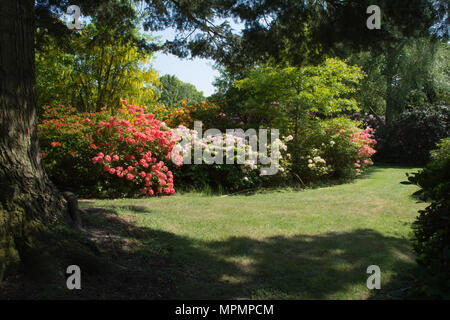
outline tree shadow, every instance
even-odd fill
[[[356,290],[356,296],[369,296],[379,298],[394,298],[390,293],[404,286],[404,278],[392,279],[394,275],[407,275],[415,267],[409,242],[405,239],[385,236],[373,230],[361,229],[340,233],[330,233],[318,235],[303,235],[267,237],[261,240],[248,237],[232,237],[218,241],[206,241],[187,237],[164,231],[138,226],[135,220],[126,220],[127,215],[117,216],[111,212],[103,210],[94,214],[85,212],[83,219],[87,222],[87,229],[99,226],[108,233],[115,235],[114,240],[119,262],[125,265],[124,259],[134,263],[134,271],[139,271],[138,283],[143,280],[142,276],[152,275],[147,281],[157,278],[163,281],[158,284],[169,288],[161,298],[190,299],[235,299],[244,298],[267,299],[307,299],[352,298],[348,293]],[[368,265],[378,265],[381,269],[382,290],[370,293],[364,287],[369,276],[366,272]],[[128,291],[125,284],[120,287],[118,295],[136,290],[131,288],[135,282],[130,281]],[[143,298],[132,294],[132,298]],[[147,294],[144,298],[153,298]]]
[[[406,252],[410,251],[409,244],[405,240],[384,236],[372,230],[356,230],[351,232],[341,233],[329,233],[322,235],[297,235],[290,237],[284,237],[280,236],[267,238],[261,241],[243,237],[235,237],[222,241],[209,243],[209,247],[214,250],[215,254],[226,258],[239,257],[252,261],[247,267],[239,269],[238,273],[230,272],[229,277],[243,279],[228,290],[228,295],[219,298],[231,298],[238,293],[243,296],[266,299],[271,298],[308,299],[351,298],[344,291],[355,290],[358,285],[365,285],[368,277],[366,270],[369,265],[378,265],[384,273],[400,272],[407,270],[411,265],[397,257],[398,252]]]
[[[104,207],[106,208],[113,211],[118,210],[122,210],[134,212],[138,213],[142,213],[146,214],[151,213],[151,207],[146,206],[132,205],[109,205]]]
[[[332,232],[319,235],[307,235],[279,236],[256,239],[249,237],[231,237],[226,239],[206,241],[175,234],[170,232],[139,226],[135,215],[119,215],[111,210],[91,208],[83,210],[82,216],[87,237],[96,244],[100,256],[107,260],[111,268],[99,273],[83,272],[83,289],[70,291],[63,286],[47,289],[47,293],[38,295],[32,298],[100,299],[314,299],[397,298],[391,293],[404,287],[404,280],[390,277],[397,275],[408,275],[415,266],[408,240],[385,236],[371,229],[361,229],[339,233]],[[378,265],[381,270],[382,290],[370,293],[366,286],[368,276],[366,272],[368,265]],[[73,261],[83,270],[83,262]]]

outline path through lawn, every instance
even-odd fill
[[[424,204],[417,203],[410,195],[416,187],[400,184],[405,178],[405,172],[418,171],[413,169],[374,167],[368,174],[352,183],[330,187],[300,191],[273,191],[247,196],[204,196],[200,194],[186,194],[169,197],[135,200],[86,200],[81,203],[82,208],[105,208],[109,215],[117,214],[139,231],[128,238],[131,250],[152,256],[161,255],[166,262],[157,266],[149,265],[159,277],[170,277],[174,286],[172,298],[219,299],[365,299],[372,296],[366,285],[366,267],[374,264],[380,266],[382,274],[382,284],[381,297],[395,297],[400,293],[415,263],[408,239],[411,234],[410,224]],[[89,222],[89,211],[83,215]]]

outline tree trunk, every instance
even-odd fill
[[[13,1],[1,1],[0,8],[0,282],[7,273],[16,271],[18,267],[23,267],[27,262],[33,265],[40,263],[43,242],[39,237],[54,221],[63,216],[64,208],[63,198],[46,176],[41,161],[38,141],[37,126],[36,94],[34,56],[34,0],[17,0]]]
[[[386,63],[386,68],[385,72],[386,78],[386,107],[385,116],[386,124],[392,121],[395,115],[396,115],[402,111],[397,104],[393,96],[394,90],[393,83],[397,74],[398,70],[399,57],[406,43],[407,42],[403,40],[387,48],[385,55]]]
[[[386,109],[385,114],[386,124],[392,120],[395,110],[396,106],[394,105],[394,101],[392,96],[393,90],[393,84],[395,72],[395,61],[396,57],[394,55],[394,49],[389,48],[385,56],[386,58],[386,100],[385,98],[386,104]]]

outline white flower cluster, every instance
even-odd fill
[[[278,165],[282,155],[281,151],[286,151],[287,147],[285,143],[277,137],[271,144],[264,141],[265,145],[259,147],[259,153],[257,149],[259,146],[254,146],[251,142],[252,137],[243,137],[238,135],[227,133],[224,134],[217,130],[213,130],[214,134],[209,135],[207,130],[203,138],[196,130],[191,130],[183,126],[177,128],[172,130],[174,139],[177,143],[174,148],[171,155],[173,162],[183,159],[183,164],[190,164],[193,158],[195,164],[205,163],[210,164],[241,164],[252,170],[256,170],[261,169],[261,175],[271,174],[266,170],[261,168],[265,165],[276,166],[278,170],[283,171],[285,170]],[[289,136],[284,140],[288,141]],[[270,152],[270,156],[266,155]]]
[[[312,149],[312,151],[309,156],[308,163],[308,168],[318,175],[325,175],[331,171],[332,170],[331,166],[327,166],[326,161],[327,160],[323,159],[319,154],[321,152],[317,149]]]

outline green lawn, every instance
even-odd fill
[[[416,187],[399,183],[405,179],[405,172],[417,171],[417,169],[374,167],[364,176],[349,184],[299,191],[278,190],[249,195],[215,196],[190,193],[168,197],[145,199],[89,200],[81,201],[81,208],[103,208],[105,216],[118,215],[122,224],[120,247],[133,253],[148,257],[148,268],[158,278],[170,277],[174,288],[169,298],[221,299],[366,299],[374,296],[366,287],[367,267],[373,264],[380,266],[382,274],[382,289],[375,297],[389,298],[398,296],[406,284],[415,265],[414,258],[408,239],[411,235],[410,225],[419,210],[425,206],[409,197]],[[101,223],[101,219],[95,219],[94,209],[90,209],[82,215],[90,226]],[[157,256],[162,257],[165,262],[156,264],[150,262]],[[146,264],[139,267],[145,270]]]

